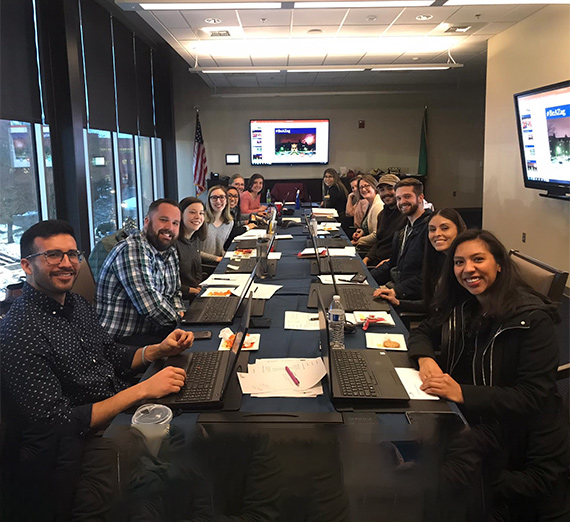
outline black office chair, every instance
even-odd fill
[[[556,303],[560,303],[566,283],[569,273],[562,271],[524,254],[517,250],[512,249],[508,252],[517,267],[522,278],[525,282],[535,290]]]

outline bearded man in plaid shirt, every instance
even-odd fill
[[[175,328],[180,312],[185,310],[181,297],[178,254],[174,245],[179,233],[181,215],[177,202],[167,199],[159,199],[150,204],[142,231],[131,235],[112,249],[102,267],[96,292],[96,310],[103,328],[115,339],[131,344],[137,341],[150,343],[156,338],[161,338]]]

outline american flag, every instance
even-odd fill
[[[196,187],[196,191],[198,195],[206,190],[206,176],[208,171],[206,154],[199,116],[197,112],[196,121],[196,128],[193,159],[193,168],[194,184]]]

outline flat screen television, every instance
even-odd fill
[[[297,120],[293,119],[274,119],[270,120],[250,120],[250,146],[251,164],[260,166],[265,165],[291,165],[328,164],[329,158],[329,131],[330,123],[328,119]]]
[[[559,83],[515,94],[514,98],[524,181],[524,187],[545,190],[547,194],[539,194],[543,196],[570,200],[570,80]]]

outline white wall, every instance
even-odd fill
[[[516,125],[513,94],[534,88],[570,79],[570,6],[549,6],[490,40],[488,50],[483,211],[483,225],[496,233],[508,248],[516,248],[529,255],[564,270],[570,270],[570,202],[539,197],[541,191],[524,188]],[[527,237],[526,244],[521,241],[523,231]]]
[[[412,87],[415,92],[403,94],[279,97],[227,98],[214,97],[208,87],[196,76],[181,70],[178,75],[175,89],[177,138],[182,157],[192,142],[195,116],[192,107],[200,105],[200,117],[207,153],[209,170],[226,176],[239,172],[247,177],[254,172],[259,172],[269,179],[322,177],[325,166],[265,167],[252,167],[249,158],[249,120],[268,118],[329,118],[331,122],[330,151],[330,166],[366,170],[377,168],[400,167],[403,173],[417,173],[421,123],[424,105],[428,105],[428,146],[429,176],[426,192],[428,199],[438,206],[476,207],[482,204],[482,183],[484,92],[483,82],[469,89],[446,85],[435,88]],[[180,196],[187,195],[188,169],[179,164]],[[241,166],[225,166],[225,153],[240,153]],[[358,129],[358,122],[362,118],[366,123],[365,129]]]

